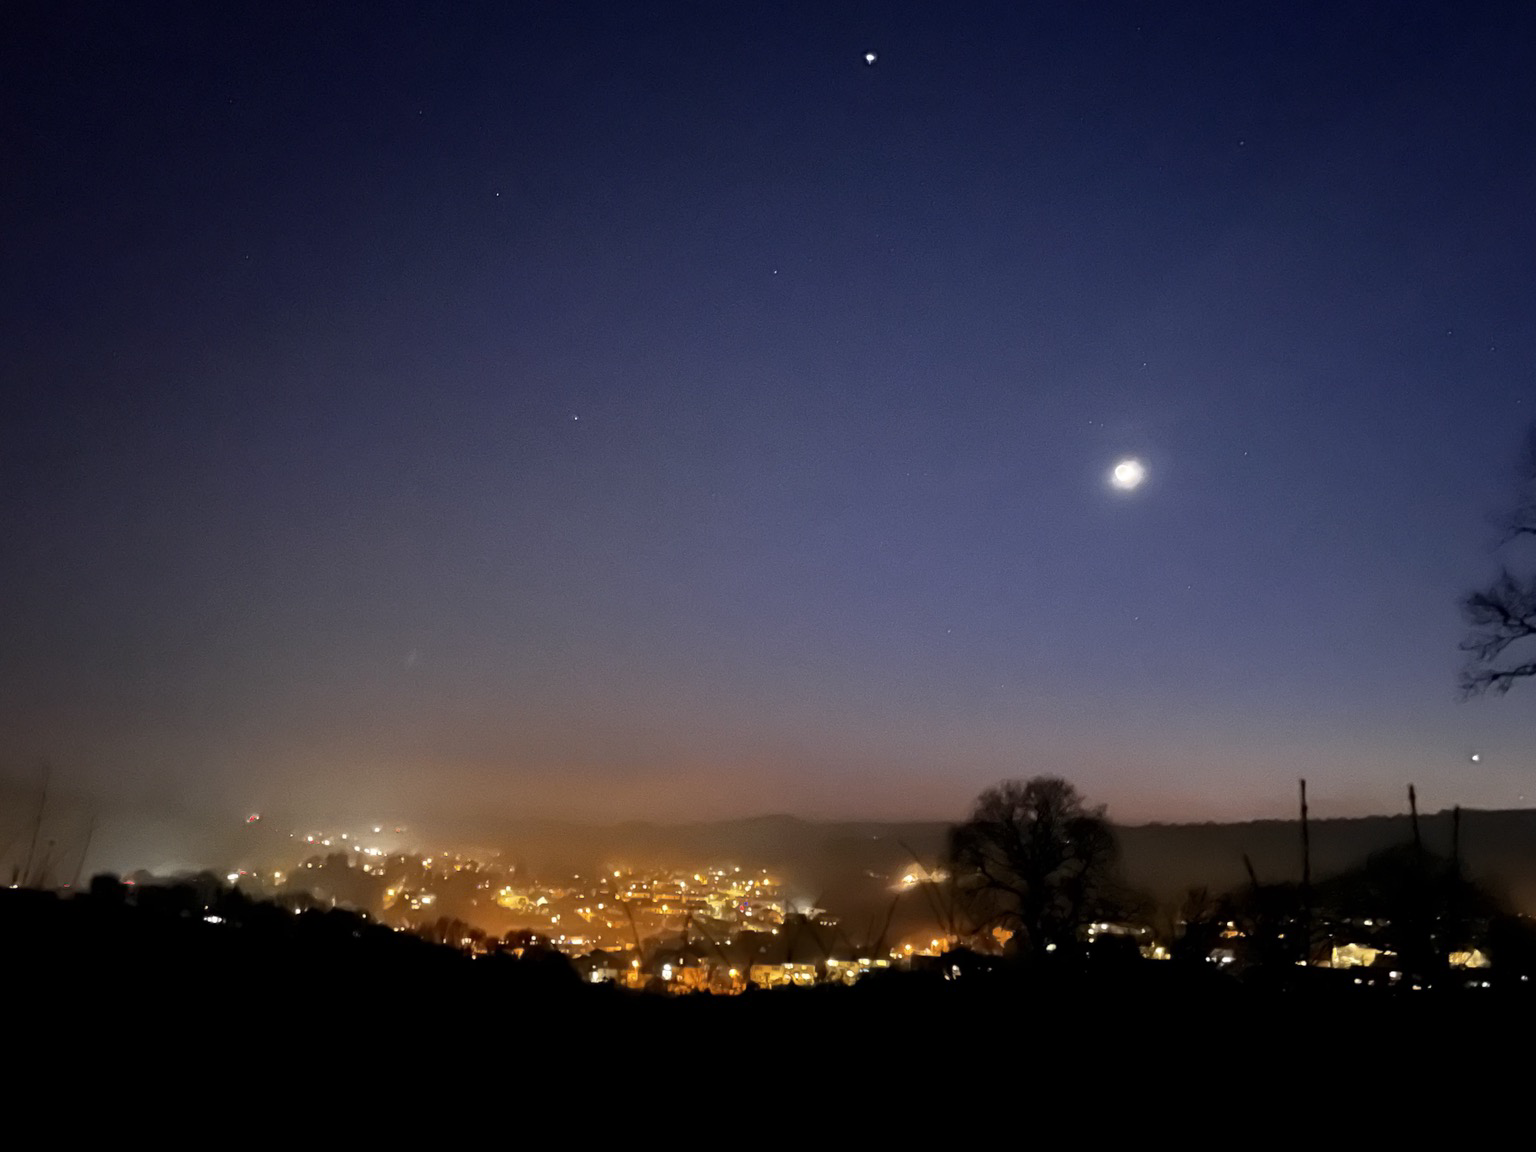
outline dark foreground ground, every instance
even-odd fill
[[[796,1109],[832,1107],[845,1124],[991,1124],[997,1110],[1022,1109],[1058,1126],[1204,1124],[1208,1111],[1254,1095],[1285,1111],[1340,1100],[1360,1117],[1453,1108],[1457,1099],[1493,1111],[1524,1099],[1536,1010],[1530,984],[1490,978],[1491,988],[1367,988],[1345,974],[1318,971],[1231,974],[1203,964],[1077,962],[944,979],[939,973],[890,973],[855,985],[752,993],[736,997],[646,995],[579,983],[559,958],[469,957],[343,914],[254,913],[242,924],[23,892],[0,892],[0,939],[7,987],[5,1041],[17,1071],[69,1092],[83,1081],[143,1099],[165,1091],[191,1105],[249,1096],[400,1110],[403,1124],[432,1115],[560,1115],[563,1124],[616,1110],[648,1125],[686,1115],[719,1123],[734,1114],[785,1117]],[[578,1143],[607,1143],[596,1130]]]

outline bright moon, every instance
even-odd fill
[[[1112,471],[1111,481],[1114,486],[1122,490],[1134,490],[1142,484],[1146,475],[1144,466],[1137,459],[1127,459],[1116,464]]]

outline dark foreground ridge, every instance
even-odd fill
[[[259,1060],[272,1051],[322,1053],[323,1083],[359,1076],[367,1065],[341,1053],[431,1054],[431,1059],[487,1060],[568,1090],[595,1066],[636,1060],[719,1061],[745,1069],[808,1070],[830,1064],[877,1079],[905,1064],[940,1065],[950,1077],[1025,1068],[1044,1085],[1077,1069],[1129,1061],[1145,1074],[1234,1062],[1255,1076],[1268,1067],[1295,1070],[1342,1058],[1392,1062],[1439,1051],[1471,1051],[1536,1018],[1536,992],[1516,969],[1415,991],[1405,983],[1364,986],[1348,971],[1300,968],[1230,972],[1209,964],[1147,961],[1119,952],[1019,962],[958,951],[917,970],[876,973],[854,985],[751,991],[740,996],[662,995],[582,983],[569,961],[551,950],[473,956],[342,910],[293,911],[225,890],[206,906],[186,885],[124,898],[124,886],[102,877],[73,898],[30,890],[0,890],[0,931],[11,988],[36,993],[18,998],[16,1042],[39,1053],[108,1052],[114,1068],[164,1070],[216,1052],[219,1059]]]

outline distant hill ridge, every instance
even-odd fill
[[[731,819],[687,822],[635,820],[604,824],[536,818],[411,821],[410,830],[424,848],[477,845],[538,872],[652,864],[696,867],[705,861],[777,869],[812,896],[832,896],[856,878],[891,876],[917,859],[930,864],[943,857],[948,821],[816,820],[779,812]],[[38,851],[52,854],[54,877],[66,881],[82,862],[92,816],[99,816],[84,872],[248,867],[291,854],[294,844],[287,834],[306,822],[290,814],[271,813],[257,826],[226,813],[163,812],[151,804],[103,803],[98,808],[61,786],[51,793]],[[1176,900],[1191,886],[1221,891],[1245,884],[1244,853],[1263,881],[1297,881],[1301,871],[1299,826],[1295,819],[1261,819],[1237,822],[1160,822],[1118,825],[1125,878],[1162,900]],[[1471,874],[1493,882],[1523,909],[1536,913],[1536,809],[1462,810],[1461,853]],[[1318,819],[1311,821],[1313,874],[1320,879],[1356,864],[1370,853],[1411,838],[1410,817],[1404,814]],[[30,848],[38,798],[28,781],[0,779],[0,844],[8,876]],[[1420,816],[1421,833],[1428,848],[1447,853],[1451,840],[1451,813],[1444,809]]]
[[[777,815],[679,824],[641,822],[601,825],[554,821],[519,821],[502,827],[494,841],[536,867],[580,869],[621,863],[690,866],[701,860],[734,861],[782,869],[812,885],[835,884],[846,871],[893,873],[916,858],[930,862],[943,856],[948,822],[825,821]],[[1246,884],[1245,853],[1262,882],[1296,881],[1302,875],[1299,820],[1264,819],[1238,822],[1117,824],[1126,879],[1163,900],[1177,899],[1186,889],[1203,885],[1217,892]],[[1461,852],[1471,874],[1495,882],[1523,907],[1536,910],[1536,810],[1461,810]],[[1371,853],[1412,838],[1410,816],[1401,814],[1310,820],[1313,875],[1320,879],[1353,866]],[[1420,834],[1427,848],[1448,854],[1452,838],[1450,809],[1419,815]]]

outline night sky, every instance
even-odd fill
[[[1124,820],[1288,815],[1302,774],[1322,816],[1400,809],[1410,780],[1426,805],[1517,806],[1536,796],[1532,695],[1459,702],[1458,596],[1497,571],[1493,518],[1512,497],[1521,433],[1536,410],[1536,10],[1525,4],[686,4],[24,4],[7,7],[1,108],[0,768],[27,779],[44,756],[70,788],[225,811],[308,809],[690,819],[777,811],[824,817],[952,817],[1000,777],[1058,772]],[[1134,492],[1111,487],[1110,469],[1134,456],[1147,470]]]

